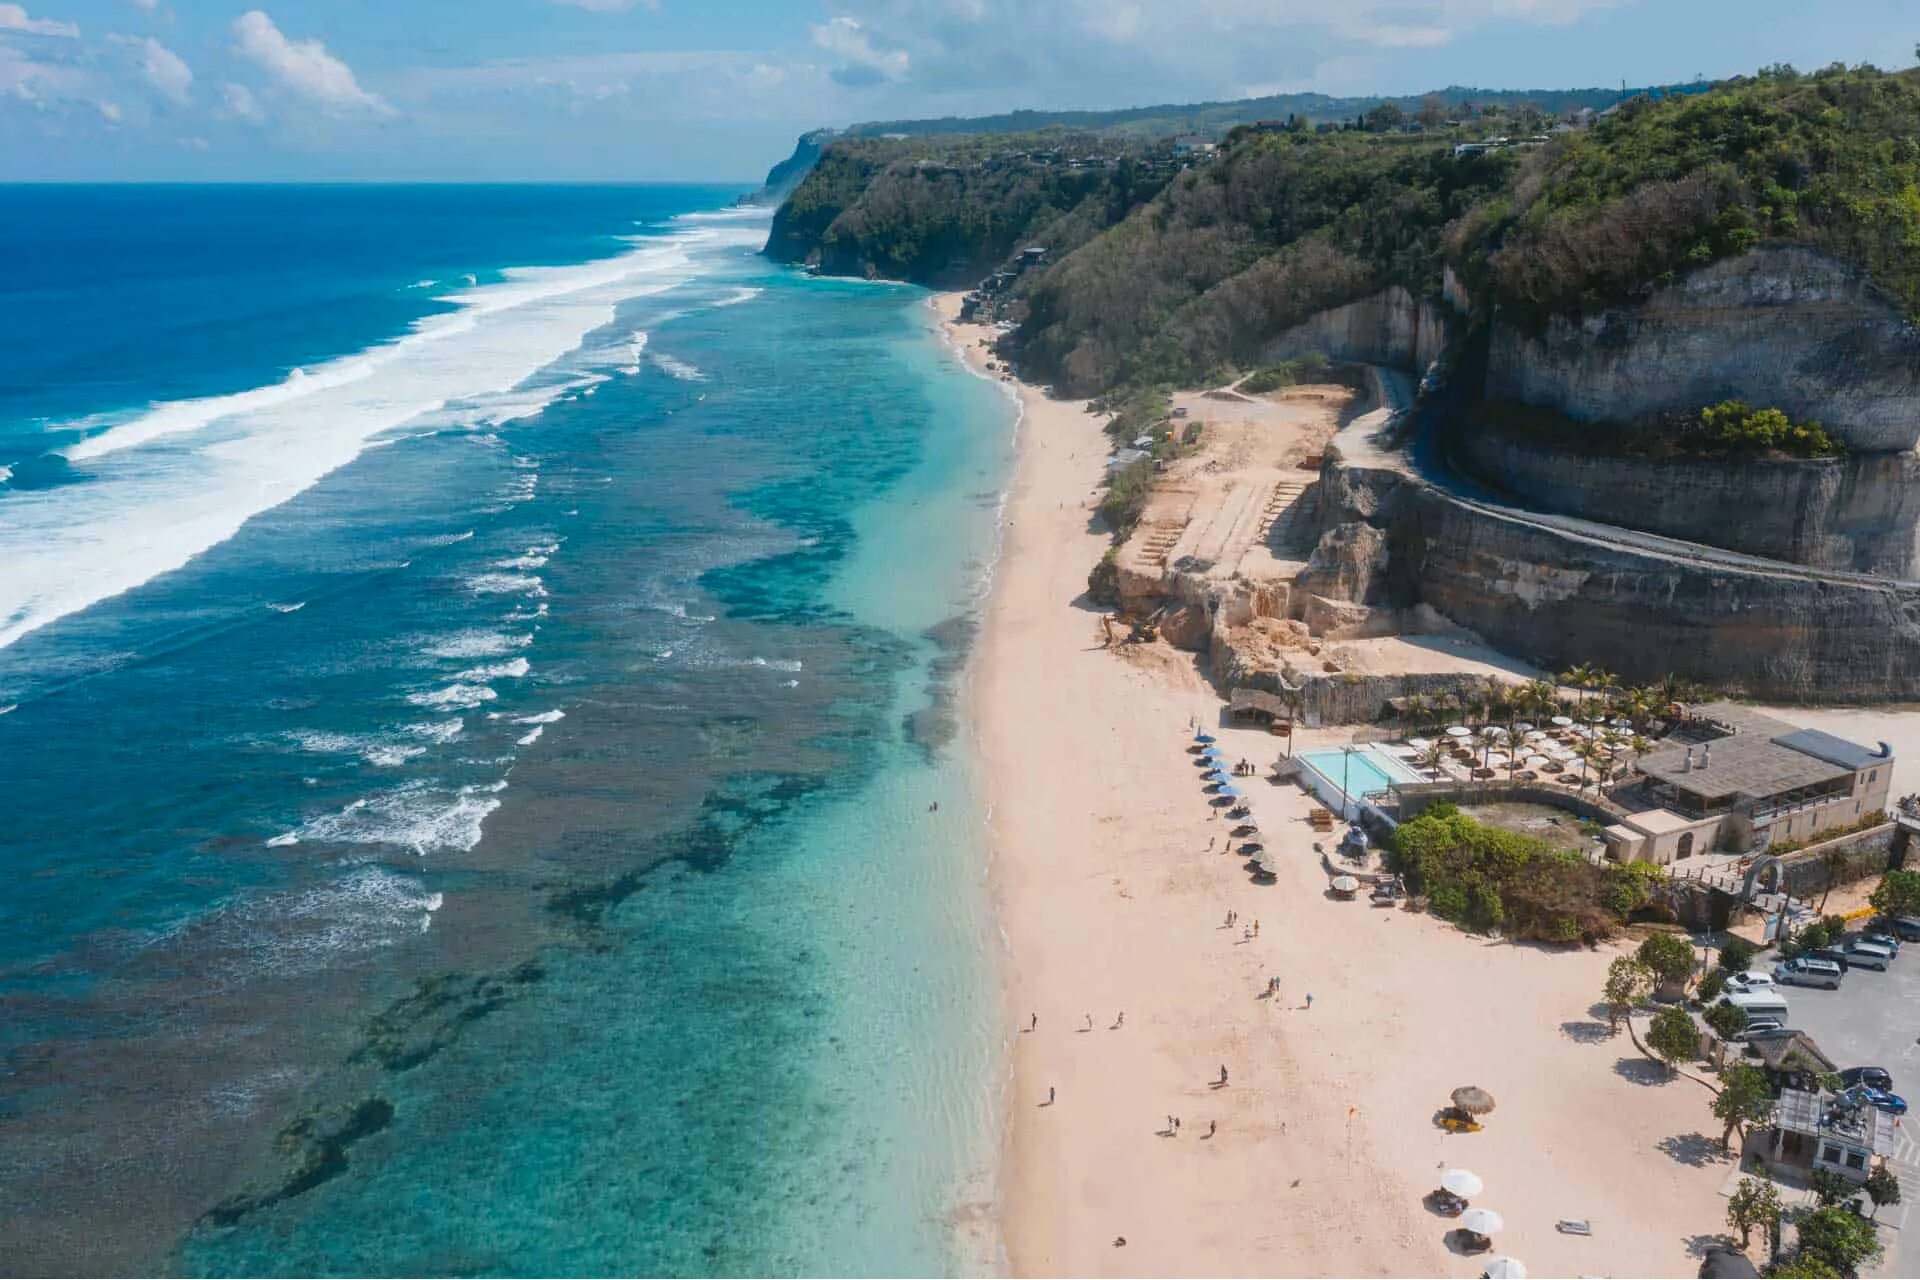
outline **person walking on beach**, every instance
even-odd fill
[[[1085,1017],[1085,1030],[1090,1032],[1093,1028],[1093,1020],[1090,1013],[1084,1015]]]
[[[1259,935],[1260,925],[1257,919],[1253,923],[1253,935],[1256,939]]]
[[[1037,1029],[1037,1012],[1030,1015],[1030,1022],[1029,1031],[1031,1032]]]
[[[1305,1006],[1308,1010],[1312,1007],[1313,999],[1312,995],[1310,992],[1305,995]]]
[[[1224,1087],[1228,1082],[1229,1077],[1228,1072],[1228,1068],[1223,1063],[1220,1068],[1219,1085]]]
[[[1054,1104],[1056,1096],[1056,1092],[1055,1087],[1050,1085],[1049,1087],[1047,1103],[1050,1106]]]
[[[1120,1011],[1117,1015],[1115,1023],[1113,1025],[1114,1029],[1118,1029],[1124,1026],[1124,1011]]]
[[[1217,1133],[1217,1120],[1210,1120],[1209,1127],[1206,1137],[1210,1139]]]

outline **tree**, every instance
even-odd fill
[[[1798,1255],[1775,1263],[1768,1270],[1767,1274],[1775,1280],[1840,1280],[1841,1273],[1835,1270],[1823,1260],[1809,1255]]]
[[[1647,1046],[1672,1073],[1679,1062],[1695,1058],[1699,1047],[1699,1033],[1693,1019],[1683,1007],[1675,1005],[1661,1009],[1654,1017],[1647,1031]]]
[[[1686,939],[1673,934],[1657,933],[1645,939],[1636,953],[1639,960],[1652,974],[1657,983],[1668,986],[1683,985],[1693,971],[1694,959],[1692,946]]]
[[[1777,1189],[1771,1181],[1742,1176],[1739,1186],[1729,1198],[1727,1220],[1729,1226],[1740,1232],[1740,1245],[1743,1250],[1750,1244],[1752,1230],[1758,1227],[1768,1231],[1770,1238],[1778,1233],[1783,1207]]]
[[[1884,1161],[1873,1168],[1865,1184],[1865,1189],[1874,1207],[1874,1215],[1877,1219],[1878,1210],[1888,1204],[1896,1205],[1901,1203],[1902,1195],[1898,1178]]]
[[[1433,128],[1444,124],[1447,118],[1447,109],[1444,97],[1437,93],[1428,93],[1419,100],[1418,120],[1424,127]]]
[[[1814,1169],[1809,1176],[1809,1184],[1819,1204],[1823,1207],[1840,1205],[1851,1197],[1856,1189],[1853,1183],[1838,1173],[1825,1169]]]
[[[1717,959],[1719,968],[1729,973],[1743,972],[1750,967],[1758,949],[1753,943],[1744,938],[1735,935],[1729,937],[1719,950]]]
[[[1385,132],[1396,128],[1405,122],[1405,111],[1395,103],[1388,102],[1379,105],[1367,112],[1362,118],[1363,127],[1372,132]]]
[[[1608,1008],[1611,1029],[1617,1033],[1619,1019],[1649,993],[1652,983],[1652,975],[1645,965],[1634,957],[1622,955],[1615,958],[1609,966],[1603,996]]]
[[[1870,896],[1869,902],[1880,914],[1889,918],[1920,913],[1920,871],[1896,869],[1888,871]]]
[[[1723,1072],[1721,1088],[1712,1105],[1712,1112],[1723,1124],[1722,1146],[1724,1151],[1731,1152],[1731,1139],[1736,1131],[1744,1131],[1745,1126],[1762,1124],[1771,1116],[1774,1106],[1772,1091],[1765,1070],[1750,1064],[1738,1063]]]
[[[1703,1017],[1707,1024],[1722,1040],[1730,1041],[1746,1027],[1748,1018],[1744,1010],[1735,1005],[1716,1003],[1706,1008]]]
[[[1707,972],[1701,977],[1696,990],[1697,998],[1704,1004],[1709,1004],[1722,994],[1726,984],[1727,974],[1722,970],[1715,968]]]
[[[1855,1275],[1861,1266],[1878,1258],[1883,1251],[1872,1223],[1842,1208],[1829,1206],[1818,1209],[1799,1220],[1797,1256],[1825,1263],[1840,1275]]]

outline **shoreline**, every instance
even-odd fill
[[[1105,652],[1097,612],[1080,601],[1087,572],[1109,543],[1091,522],[1108,447],[1098,416],[983,368],[982,327],[956,324],[957,294],[933,302],[968,363],[1012,388],[1023,405],[991,586],[965,695],[982,771],[990,893],[1002,935],[1003,1116],[996,1204],[1006,1268],[1013,1275],[1477,1275],[1485,1260],[1458,1255],[1443,1240],[1451,1225],[1421,1205],[1441,1166],[1476,1169],[1509,1225],[1494,1251],[1520,1256],[1536,1274],[1692,1275],[1691,1241],[1725,1227],[1720,1187],[1732,1165],[1697,1154],[1695,1138],[1716,1127],[1697,1084],[1648,1080],[1629,1041],[1592,1014],[1613,949],[1563,953],[1487,940],[1424,917],[1330,900],[1299,789],[1254,781],[1249,796],[1280,867],[1278,885],[1252,886],[1237,859],[1209,853],[1224,825],[1210,820],[1185,749],[1190,718],[1210,727],[1233,757],[1269,761],[1276,745],[1263,731],[1216,727],[1222,704],[1190,656],[1157,645]],[[1473,1082],[1493,1090],[1500,1108],[1482,1134],[1451,1138],[1430,1119],[1452,1088]],[[1558,1235],[1555,1218],[1594,1219],[1595,1239]],[[1267,923],[1259,939],[1223,924],[1227,911]]]

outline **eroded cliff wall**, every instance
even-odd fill
[[[1431,302],[1417,300],[1404,287],[1394,286],[1357,301],[1318,312],[1309,319],[1269,340],[1261,349],[1261,362],[1272,363],[1315,352],[1337,361],[1388,366],[1420,374],[1440,355],[1448,339],[1450,319],[1445,309]]]
[[[1920,330],[1856,269],[1808,248],[1770,246],[1712,264],[1655,293],[1641,306],[1577,316],[1553,316],[1537,334],[1497,315],[1491,336],[1485,393],[1551,408],[1583,422],[1631,422],[1736,397],[1820,422],[1858,451],[1910,451],[1920,439]]]
[[[1575,454],[1482,429],[1461,432],[1451,446],[1452,460],[1475,479],[1513,496],[1520,505],[1803,565],[1908,578],[1920,577],[1920,456],[1912,452],[1855,455],[1840,459],[1731,461],[1692,459],[1660,460]]]

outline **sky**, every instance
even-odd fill
[[[810,128],[861,121],[1041,108],[1100,108],[1226,99],[1282,92],[1415,93],[1452,84],[1514,89],[1660,83],[1737,74],[1769,63],[1911,65],[1920,31],[1920,6],[1896,0],[1404,0],[0,0],[0,181],[754,181]]]

